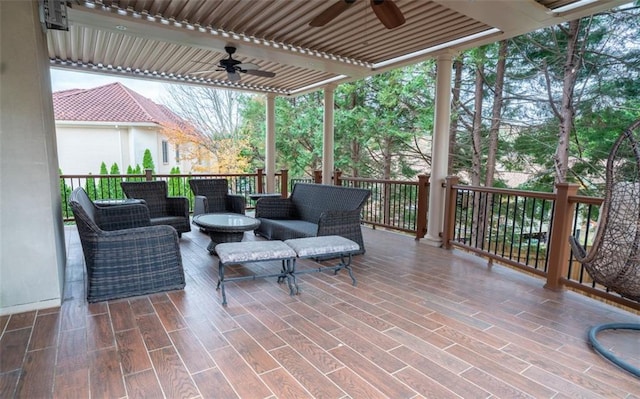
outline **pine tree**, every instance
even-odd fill
[[[86,179],[85,186],[85,192],[86,190],[88,196],[92,201],[96,199],[96,185],[95,178],[93,177],[89,177]],[[88,174],[91,176],[91,173]]]
[[[111,167],[110,171],[110,175],[116,176],[109,179],[110,184],[109,189],[110,198],[116,198],[114,199],[124,198],[120,184],[122,180],[120,176],[120,171],[116,162]]]
[[[98,183],[98,190],[96,194],[98,199],[111,198],[110,196],[109,179],[104,177],[100,177]],[[99,175],[108,175],[108,171],[105,162],[101,162]]]
[[[72,216],[72,212],[69,203],[69,199],[72,191],[70,187],[66,184],[65,180],[61,178],[60,181],[60,190],[62,201],[62,214],[64,219],[70,218]],[[62,172],[59,168],[59,175],[62,175]]]
[[[155,168],[151,153],[149,149],[145,149],[145,151],[143,157],[143,165],[144,170],[151,169],[152,173],[155,173]]]
[[[138,163],[134,169],[131,165],[128,166],[127,171],[127,175],[138,175],[142,174],[141,168],[139,164]],[[138,177],[130,177],[126,179],[128,180],[126,181],[142,181],[145,179]]]
[[[170,177],[168,180],[168,190],[170,196],[179,196],[183,195],[184,191],[184,185],[179,177]],[[180,170],[178,166],[171,168],[170,174],[175,175],[180,174]]]

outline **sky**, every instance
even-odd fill
[[[167,96],[167,88],[170,83],[165,83],[157,82],[146,79],[135,79],[118,77],[105,74],[85,73],[53,68],[50,68],[52,92],[77,88],[84,89],[92,88],[116,82],[120,82],[124,85],[142,95],[158,103],[162,103],[162,98]]]

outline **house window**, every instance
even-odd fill
[[[162,141],[162,161],[164,164],[168,164],[168,152],[169,154],[168,142],[166,141]]]
[[[179,163],[180,161],[180,156],[179,145],[176,144],[175,151],[175,159],[176,163]]]

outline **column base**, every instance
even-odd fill
[[[428,234],[427,234],[424,240],[425,243],[431,246],[438,247],[442,247],[443,242],[442,238],[438,236],[434,237]]]

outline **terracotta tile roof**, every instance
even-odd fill
[[[55,120],[75,121],[134,122],[141,122],[154,123],[165,126],[176,125],[184,125],[185,121],[163,105],[158,104],[121,84],[118,82],[89,89],[72,89],[53,93],[53,100]]]

